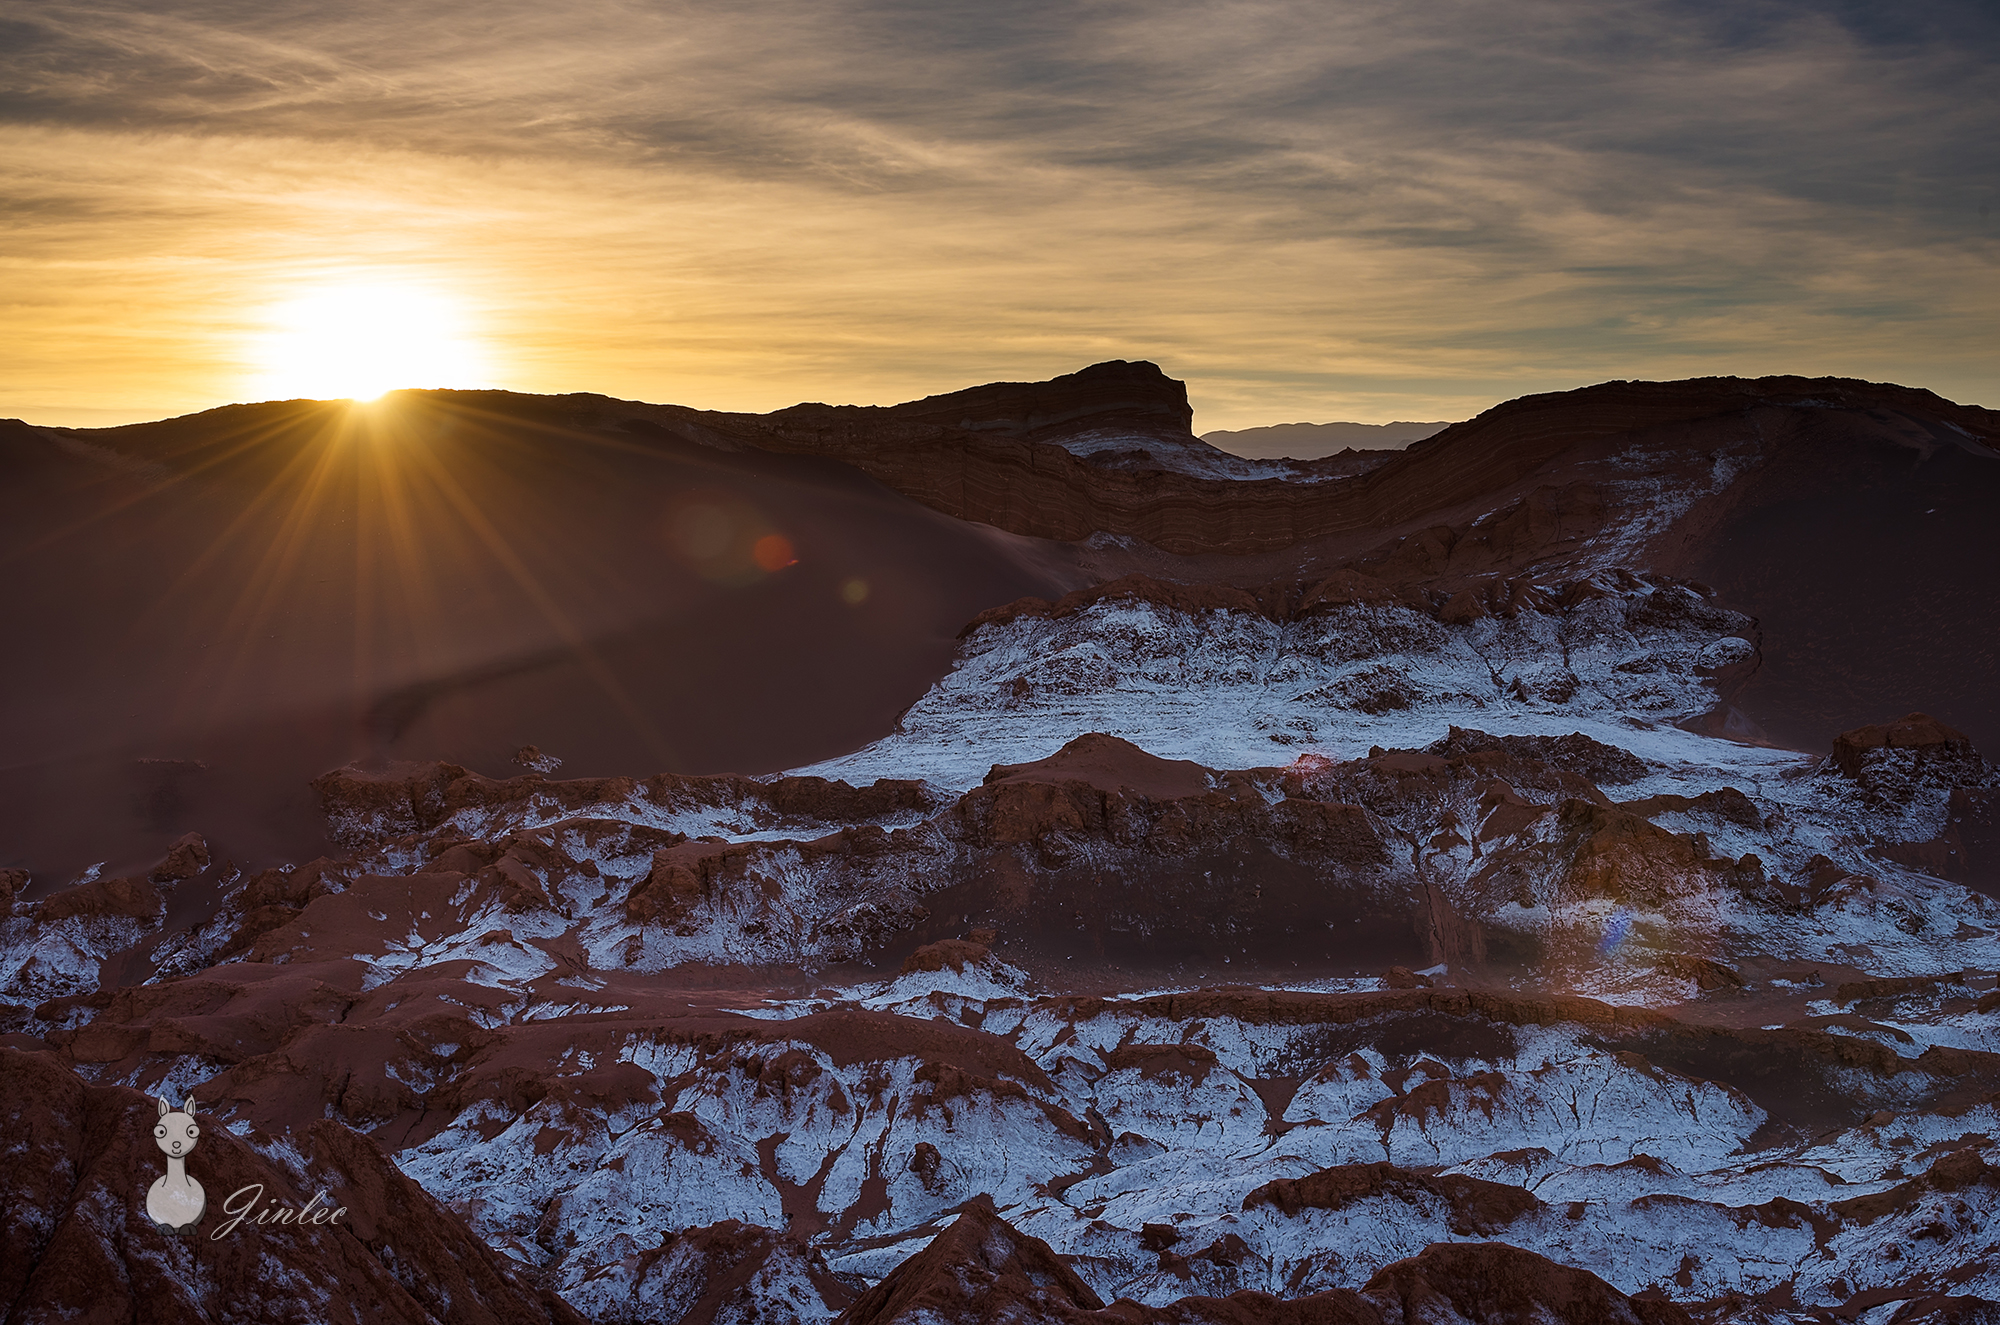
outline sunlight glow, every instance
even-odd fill
[[[482,347],[470,334],[462,311],[450,300],[422,288],[382,281],[344,283],[315,290],[269,310],[266,330],[257,339],[252,351],[259,371],[252,381],[250,399],[309,398],[371,400],[395,388],[470,388],[490,385]]]

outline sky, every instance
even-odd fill
[[[1459,419],[1516,395],[1613,379],[1789,372],[1898,381],[2000,408],[2000,7],[1987,0],[1601,0],[1251,1],[733,0],[729,4],[240,0],[139,4],[5,0],[0,13],[0,416],[81,427],[164,417],[234,401],[411,386],[495,386],[761,411],[805,400],[881,405],[992,380],[1037,380],[1106,359],[1150,359],[1189,384],[1197,431],[1309,420]]]

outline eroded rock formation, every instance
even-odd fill
[[[2000,881],[1983,721],[1875,681],[1850,688],[1869,707],[1786,748],[1767,730],[1773,669],[1797,686],[1801,628],[1712,568],[1760,520],[1835,509],[1851,488],[1952,518],[1985,480],[1995,416],[1915,391],[1832,379],[1619,383],[1509,403],[1398,454],[1279,465],[1220,456],[1191,438],[1184,390],[1149,364],[1111,363],[1041,384],[996,384],[878,410],[812,404],[750,417],[591,398],[424,392],[403,402],[420,453],[450,464],[521,566],[547,568],[529,493],[602,489],[604,513],[561,525],[582,575],[550,580],[581,627],[552,654],[534,631],[498,630],[437,676],[414,667],[364,703],[368,758],[318,760],[285,786],[322,821],[280,852],[237,820],[197,821],[234,764],[136,746],[99,799],[131,803],[136,846],[55,868],[0,850],[0,1071],[16,1139],[0,1311],[132,1313],[159,1301],[201,1318],[684,1321],[1390,1322],[1975,1319],[1999,1297],[1994,1136],[2000,1136],[2000,907],[1975,888]],[[330,408],[294,402],[105,432],[0,429],[7,464],[58,487],[49,519],[88,513],[79,464],[153,516],[135,537],[169,568],[179,534],[162,493],[223,529],[304,456],[359,476]],[[140,1219],[152,1095],[199,1099],[201,1180],[345,1200],[352,1223],[216,1244],[168,1240]],[[683,691],[713,727],[844,704],[819,673],[881,666],[905,689],[798,755],[714,763],[614,761],[582,735],[613,720],[638,730]],[[330,510],[294,530],[314,567],[370,555]],[[335,655],[308,600],[298,623],[311,666],[239,654],[289,685]],[[1992,603],[1975,548],[1950,564],[1975,617]],[[1980,656],[1941,627],[1934,675],[1973,675]],[[607,571],[664,614],[638,622],[596,586]],[[557,702],[582,679],[610,705],[587,723]],[[495,727],[469,755],[445,739],[451,714]],[[712,654],[728,683],[687,687],[687,658]],[[816,625],[790,650],[769,622],[792,610]],[[544,714],[555,731],[500,730],[516,711]],[[871,612],[901,631],[873,663]],[[464,507],[411,545],[442,548]]]

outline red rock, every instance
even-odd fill
[[[1189,1043],[1167,1045],[1131,1043],[1122,1045],[1104,1054],[1105,1071],[1138,1070],[1145,1079],[1154,1080],[1179,1078],[1194,1084],[1201,1083],[1218,1064],[1217,1055],[1205,1046]]]
[[[1159,1308],[1122,1300],[1107,1307],[1047,1246],[1000,1219],[982,1199],[967,1206],[953,1224],[853,1303],[840,1318],[840,1325],[977,1325],[1000,1320],[1034,1320],[1076,1325],[1490,1325],[1498,1321],[1550,1321],[1568,1325],[1690,1325],[1686,1311],[1671,1302],[1628,1297],[1593,1275],[1499,1243],[1443,1243],[1380,1270],[1362,1290],[1340,1289],[1289,1300],[1245,1290],[1224,1298],[1190,1296]],[[1232,1265],[1248,1250],[1239,1238],[1229,1234],[1194,1255]],[[1170,1225],[1147,1225],[1148,1248],[1162,1251],[1180,1239]],[[1507,1205],[1516,1215],[1540,1204],[1519,1189],[1506,1189],[1526,1199]],[[1357,1174],[1391,1167],[1353,1166]]]
[[[1646,763],[1629,752],[1577,733],[1559,737],[1510,735],[1492,736],[1480,731],[1452,726],[1446,736],[1425,749],[1429,753],[1450,758],[1492,751],[1504,752],[1522,759],[1539,761],[1599,784],[1614,784],[1635,781],[1648,775]]]
[[[1829,1204],[1828,1213],[1851,1224],[1866,1224],[1912,1208],[1927,1193],[1955,1193],[1971,1186],[2000,1187],[2000,1170],[1986,1164],[1975,1149],[1967,1148],[1951,1151],[1934,1161],[1925,1173],[1881,1192]]]
[[[1130,791],[1156,800],[1204,794],[1215,784],[1209,771],[1190,761],[1161,759],[1122,739],[1094,732],[1075,738],[1048,758],[1026,764],[994,766],[983,782],[987,786],[1021,783],[1059,783],[1078,780],[1109,794]]]
[[[199,833],[188,833],[172,844],[166,855],[150,872],[151,879],[156,882],[187,879],[208,868],[210,857],[208,845]]]
[[[1736,970],[1711,959],[1689,954],[1664,954],[1654,961],[1654,968],[1664,973],[1693,981],[1702,991],[1741,988],[1746,982]]]
[[[942,971],[946,969],[962,973],[967,965],[977,965],[990,957],[990,948],[983,943],[953,940],[946,940],[921,946],[913,951],[902,963],[900,974]]]
[[[1447,623],[1460,625],[1467,624],[1489,615],[1484,604],[1472,589],[1461,589],[1448,600],[1440,611],[1439,619]]]
[[[951,1325],[981,1325],[1001,1319],[1071,1319],[1072,1313],[1094,1311],[1103,1305],[1100,1299],[1042,1240],[1020,1233],[994,1212],[989,1199],[972,1202],[948,1228],[855,1301],[840,1317],[840,1325],[913,1325],[920,1321]]]
[[[795,818],[836,823],[883,817],[900,813],[935,809],[938,805],[920,780],[882,779],[859,789],[845,782],[812,776],[785,776],[763,784],[751,783],[744,787],[745,797],[754,796],[758,788],[777,814]]]
[[[1984,765],[1968,737],[1923,713],[1913,713],[1896,722],[1862,727],[1841,733],[1833,742],[1832,762],[1845,775],[1860,782],[1866,775],[1868,753],[1879,750],[1910,751],[1919,777],[1927,773],[1959,785],[1962,778],[1968,784],[1987,781]]]
[[[1619,803],[1619,808],[1650,818],[1667,813],[1689,814],[1718,820],[1754,830],[1763,827],[1764,817],[1751,800],[1736,788],[1721,788],[1692,798],[1671,794],[1666,794]]]
[[[532,801],[586,814],[593,808],[638,797],[665,808],[728,808],[750,815],[836,824],[936,807],[920,781],[883,779],[863,788],[818,777],[786,776],[766,782],[732,775],[656,774],[641,781],[630,778],[549,779],[538,775],[493,780],[448,763],[401,764],[377,772],[348,767],[323,774],[312,783],[339,841],[358,848],[406,835],[430,833],[465,810],[489,813],[517,809]],[[616,825],[622,833],[660,832],[637,825]],[[454,844],[473,849],[470,839]]]
[[[805,1278],[819,1295],[820,1305],[836,1311],[851,1302],[854,1294],[829,1273],[822,1257],[783,1232],[727,1219],[717,1224],[667,1233],[660,1246],[640,1254],[622,1268],[632,1284],[628,1297],[608,1301],[614,1319],[631,1319],[642,1304],[671,1305],[676,1323],[711,1325],[717,1321],[757,1320],[771,1310],[755,1289],[756,1277],[773,1272]],[[595,1298],[592,1285],[585,1288],[586,1298]]]
[[[2000,1304],[1987,1299],[1970,1296],[1935,1294],[1909,1298],[1889,1319],[1887,1325],[2000,1325]]]
[[[1035,536],[1074,541],[1097,531],[1134,536],[1174,553],[1262,551],[1403,522],[1485,498],[1484,510],[1467,512],[1464,526],[1435,523],[1386,551],[1379,564],[1392,581],[1434,576],[1462,563],[1468,570],[1520,563],[1596,532],[1618,514],[1597,485],[1556,468],[1566,457],[1594,454],[1633,437],[1722,424],[1755,409],[1782,409],[1804,395],[1856,410],[1898,408],[1950,420],[1977,436],[2000,432],[1988,411],[1948,403],[1929,393],[1840,379],[1715,378],[1669,383],[1618,382],[1508,402],[1413,446],[1359,477],[1324,484],[1205,480],[1174,472],[1125,470],[1075,457],[1053,442],[1064,431],[1103,426],[1123,416],[1136,433],[1192,441],[1183,429],[1185,388],[1149,364],[1110,363],[1041,384],[994,384],[936,400],[980,399],[977,411],[922,402],[876,410],[804,405],[769,417],[704,415],[707,425],[753,446],[840,456],[905,494],[952,515]],[[1683,465],[1697,474],[1711,463],[1697,445],[1688,445]],[[1494,512],[1490,499],[1498,492],[1519,492],[1513,502]]]
[[[1954,973],[1945,975],[1909,977],[1879,978],[1857,981],[1842,981],[1837,988],[1834,1000],[1844,1004],[1867,999],[1894,998],[1913,993],[1928,993],[1941,987],[1960,984],[1970,973]]]
[[[1384,1266],[1363,1286],[1362,1294],[1380,1304],[1385,1321],[1400,1325],[1481,1325],[1502,1321],[1542,1321],[1567,1325],[1692,1325],[1685,1309],[1669,1301],[1628,1297],[1588,1272],[1558,1264],[1533,1253],[1499,1243],[1450,1243],[1433,1245],[1415,1257]]]
[[[35,913],[40,922],[46,924],[71,917],[123,916],[148,921],[155,919],[162,911],[164,904],[160,893],[149,878],[98,878],[51,894],[39,904]]]
[[[1387,1163],[1334,1166],[1298,1179],[1277,1180],[1254,1189],[1245,1197],[1242,1208],[1247,1211],[1263,1206],[1273,1206],[1290,1218],[1307,1208],[1337,1210],[1356,1201],[1388,1196],[1419,1207],[1435,1199],[1447,1206],[1450,1230],[1458,1236],[1496,1236],[1518,1219],[1542,1209],[1544,1204],[1526,1189],[1457,1175],[1424,1176]]]
[[[1318,611],[1355,604],[1373,606],[1393,604],[1413,606],[1412,596],[1396,589],[1380,579],[1351,569],[1341,569],[1307,589],[1293,608],[1293,615],[1306,616]]]
[[[205,1128],[186,1165],[206,1190],[208,1209],[197,1229],[177,1239],[160,1231],[144,1213],[143,1192],[162,1167],[152,1141],[155,1101],[131,1089],[86,1084],[49,1056],[0,1047],[0,1123],[9,1139],[10,1161],[0,1168],[0,1213],[8,1255],[0,1259],[0,1308],[10,1317],[105,1321],[143,1319],[294,1319],[308,1300],[313,1320],[389,1325],[581,1325],[581,1318],[555,1295],[531,1285],[439,1203],[395,1169],[370,1142],[333,1123],[318,1122],[294,1138],[335,1207],[345,1209],[337,1224],[291,1226],[244,1224],[217,1238],[230,1218],[223,1205],[254,1183],[261,1206],[306,1206],[313,1190],[219,1126]]]
[[[1750,883],[1734,862],[1715,860],[1693,839],[1669,832],[1636,815],[1615,807],[1569,799],[1558,806],[1558,840],[1550,846],[1550,857],[1562,864],[1564,885],[1576,896],[1610,897],[1648,906],[1708,889],[1734,890]]]

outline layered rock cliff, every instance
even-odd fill
[[[1523,516],[1530,547],[1515,549],[1518,533],[1480,526],[1487,554],[1466,569],[1486,572],[1574,552],[1556,545],[1628,525],[1645,505],[1655,539],[1691,515],[1685,540],[1717,516],[1695,498],[1720,499],[1739,474],[1785,453],[1815,448],[1827,419],[1841,426],[1854,418],[1892,444],[1990,448],[2000,433],[2000,413],[1947,401],[1929,392],[1850,379],[1787,377],[1612,383],[1509,401],[1352,474],[1337,461],[1286,463],[1285,477],[1204,477],[1186,454],[1205,447],[1190,433],[1185,387],[1149,363],[1108,362],[1046,383],[999,383],[888,408],[799,405],[767,416],[689,414],[693,434],[771,450],[837,457],[936,510],[1022,534],[1067,541],[1102,534],[1138,538],[1169,552],[1250,554],[1328,540],[1354,542],[1418,520],[1462,534],[1478,525],[1462,508],[1535,498]],[[1126,435],[1127,447],[1074,450],[1070,438],[1099,433]]]

